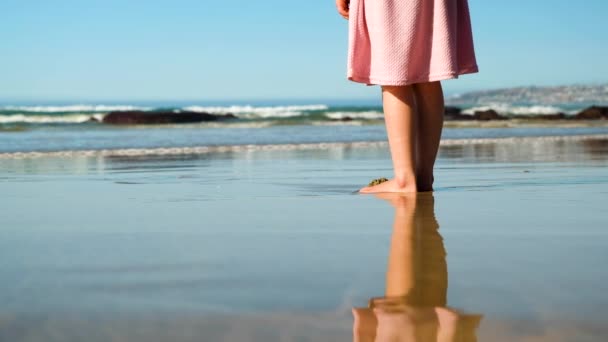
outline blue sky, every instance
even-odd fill
[[[347,37],[347,23],[335,12],[333,0],[282,1],[276,0],[251,1],[183,0],[87,0],[1,0],[0,8],[0,100],[20,100],[58,101],[133,100],[312,99],[335,98],[372,98],[378,95],[378,89],[345,81]],[[569,0],[469,0],[472,13],[477,54],[481,73],[444,83],[448,93],[523,85],[550,85],[580,83],[606,83],[608,78],[608,27],[605,23],[608,0],[586,0],[579,3]]]

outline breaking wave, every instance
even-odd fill
[[[320,111],[325,111],[329,109],[329,106],[325,105],[304,105],[300,106],[270,106],[266,107],[244,106],[211,107],[195,106],[184,107],[183,111],[204,112],[218,114],[225,114],[230,113],[243,118],[284,118],[302,116],[305,112]]]
[[[351,119],[356,120],[360,119],[367,120],[374,120],[383,119],[384,116],[382,112],[378,111],[365,111],[363,112],[331,112],[325,113],[325,116],[330,119],[335,120]]]
[[[311,115],[330,111],[330,107],[322,104],[314,105],[272,106],[201,106],[167,107],[161,108],[124,105],[79,105],[57,106],[0,106],[0,124],[16,123],[39,124],[57,124],[61,123],[72,124],[89,122],[93,120],[99,121],[108,113],[114,111],[156,111],[161,110],[174,112],[178,114],[183,111],[200,112],[215,114],[225,114],[230,113],[241,119],[252,120],[273,120],[300,118],[305,119]]]
[[[177,115],[182,111],[201,112],[216,114],[232,114],[241,119],[241,123],[252,122],[266,122],[270,125],[286,123],[290,124],[295,123],[316,125],[321,124],[338,124],[353,120],[354,124],[383,119],[382,107],[376,106],[331,106],[324,104],[264,106],[243,105],[211,106],[190,105],[177,107],[173,106],[158,107],[152,106],[120,105],[78,105],[52,106],[0,106],[0,125],[28,124],[33,125],[81,124],[96,121],[101,121],[107,113],[115,111],[130,111],[134,110],[152,112],[159,110],[173,112]],[[525,105],[502,103],[486,103],[481,105],[463,106],[462,114],[472,114],[476,111],[480,111],[492,109],[503,115],[521,115],[530,116],[559,113],[573,115],[584,108],[571,106]]]
[[[58,116],[44,115],[33,115],[16,114],[12,115],[0,115],[0,124],[24,123],[33,124],[59,124],[63,123],[68,124],[73,124],[89,122],[93,120],[100,120],[104,115],[91,115],[79,114]]]

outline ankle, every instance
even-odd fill
[[[416,177],[415,175],[401,174],[396,174],[395,176],[395,180],[397,184],[400,188],[404,188],[407,186],[415,186],[416,184]]]

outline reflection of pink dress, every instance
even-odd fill
[[[469,11],[467,0],[350,0],[348,78],[353,81],[368,84],[389,85],[404,85],[455,78],[463,74],[478,72],[474,49]]]

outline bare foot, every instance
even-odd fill
[[[365,187],[359,190],[359,193],[365,194],[388,193],[406,193],[417,192],[417,188],[415,183],[410,183],[403,187],[399,186],[395,179],[390,180],[385,182],[378,185]]]

